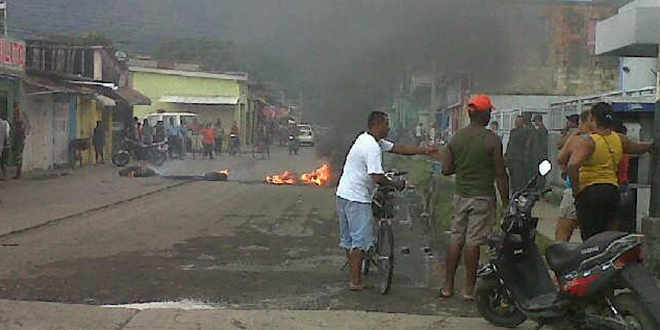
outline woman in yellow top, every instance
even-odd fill
[[[614,120],[613,108],[608,104],[602,102],[594,105],[591,110],[590,124],[592,132],[583,134],[571,144],[571,150],[566,167],[566,173],[570,180],[575,198],[575,203],[583,240],[611,228],[613,224],[619,199],[618,188],[618,173],[619,162],[623,154],[639,154],[648,152],[653,148],[653,143],[639,143],[631,141],[624,135],[618,134],[610,129]]]

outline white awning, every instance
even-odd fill
[[[107,97],[103,95],[98,94],[94,96],[96,97],[96,99],[104,106],[108,107],[112,107],[116,106],[116,102],[111,98]]]
[[[226,105],[234,105],[238,104],[239,97],[231,96],[162,96],[159,101],[161,102],[168,103],[196,104]]]

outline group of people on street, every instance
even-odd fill
[[[522,188],[538,171],[537,166],[540,161],[548,158],[548,132],[540,115],[531,118],[527,115],[517,116],[505,156],[496,124],[487,129],[494,107],[489,96],[480,94],[470,98],[467,108],[470,124],[455,133],[446,147],[439,149],[434,146],[424,147],[399,145],[385,140],[389,131],[387,114],[373,111],[368,117],[368,130],[355,140],[346,158],[336,194],[336,205],[339,224],[340,247],[344,249],[351,268],[349,286],[351,290],[362,290],[365,286],[361,279],[360,267],[366,251],[375,244],[372,223],[371,196],[376,184],[400,186],[399,182],[384,179],[382,163],[382,151],[406,155],[428,154],[442,162],[442,175],[455,175],[454,215],[451,226],[451,241],[448,248],[444,282],[439,297],[446,298],[453,296],[455,272],[463,254],[466,278],[463,296],[466,300],[473,300],[481,246],[485,244],[496,221],[497,195],[504,208],[509,204],[509,192]],[[567,127],[559,144],[559,166],[569,188],[562,203],[562,220],[558,224],[558,239],[567,240],[574,229],[580,227],[583,240],[606,230],[620,229],[616,222],[617,208],[620,203],[621,187],[628,180],[619,173],[627,171],[626,154],[639,154],[653,150],[653,144],[633,142],[626,137],[621,123],[615,120],[612,108],[608,103],[599,103],[580,115],[569,116]]]
[[[223,143],[225,140],[225,131],[219,118],[215,124],[210,122],[204,123],[199,123],[196,119],[187,125],[176,123],[175,118],[169,118],[168,126],[162,121],[158,121],[153,127],[146,117],[141,123],[136,116],[134,118],[134,124],[130,125],[127,133],[130,138],[145,145],[167,141],[168,145],[168,157],[171,159],[184,159],[187,150],[191,151],[195,160],[196,154],[201,154],[203,158],[214,159],[214,155],[219,156],[223,151]],[[237,123],[235,121],[231,128],[231,134],[239,136],[240,131]],[[97,138],[96,130],[95,128],[94,141],[94,145],[97,146],[96,140],[103,141],[103,138]],[[97,163],[99,155],[99,149],[102,150],[102,146],[97,147]]]
[[[20,179],[23,173],[22,168],[23,151],[26,137],[26,126],[21,117],[20,108],[18,103],[14,103],[13,120],[11,124],[8,120],[7,112],[0,112],[0,170],[2,174],[0,181],[3,181],[7,179],[7,169],[10,153],[14,156],[14,160],[16,167],[16,173],[13,179]]]
[[[536,174],[536,167],[539,162],[548,158],[548,130],[544,125],[542,116],[539,113],[532,118],[531,113],[524,113],[517,116],[514,123],[515,127],[511,130],[505,154],[505,164],[509,172],[511,191],[515,192],[524,187],[527,182]]]

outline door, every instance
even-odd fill
[[[70,103],[62,99],[56,99],[53,106],[53,122],[52,120],[53,128],[53,149],[52,147],[53,155],[53,163],[57,165],[68,164],[69,162],[69,124],[70,118],[69,114],[70,110]]]

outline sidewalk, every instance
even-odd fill
[[[92,210],[103,208],[114,204],[182,184],[184,181],[173,181],[157,177],[147,178],[126,178],[118,176],[117,169],[110,165],[98,165],[82,168],[57,170],[29,173],[24,179],[0,181],[0,236],[43,225]]]
[[[0,300],[0,328],[5,329],[118,329],[126,330],[161,329],[183,330],[188,329],[372,329],[382,328],[407,330],[420,329],[470,329],[481,330],[500,329],[489,324],[481,318],[464,318],[441,315],[430,316],[356,311],[248,310],[231,310],[213,309],[209,310],[157,309],[142,310],[123,308],[111,308],[94,306]],[[533,322],[527,322],[517,329],[532,329]]]
[[[550,240],[554,240],[556,224],[559,216],[559,205],[544,199],[537,202],[533,211],[533,215],[540,218],[540,219],[537,231]],[[579,230],[576,230],[571,237],[571,242],[581,242]]]

